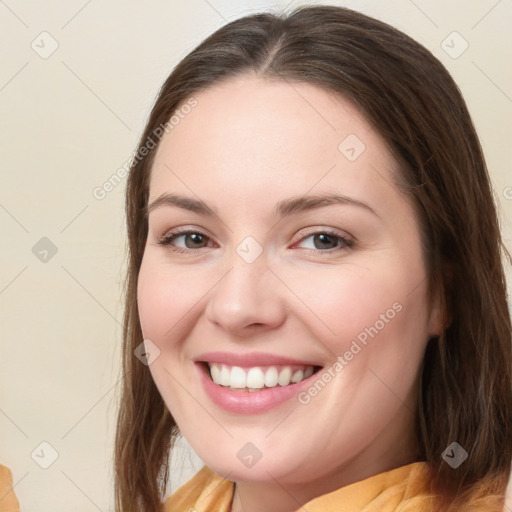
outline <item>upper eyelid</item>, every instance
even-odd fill
[[[205,233],[202,229],[194,228],[185,228],[176,228],[168,230],[162,235],[158,238],[166,238],[182,236],[189,234],[194,233],[200,234],[207,237],[211,240],[215,239],[207,233]]]
[[[302,235],[307,236],[318,233],[322,233],[326,232],[334,234],[345,238],[349,238],[355,240],[353,236],[346,232],[342,231],[338,228],[328,227],[323,227],[317,225],[311,226],[300,229],[297,233],[302,237]]]
[[[316,226],[309,226],[301,229],[296,232],[301,235],[299,236],[327,232],[332,232],[339,235],[348,238],[354,239],[356,238],[346,232],[342,233],[338,233],[339,228],[323,227],[315,225]],[[200,228],[177,227],[172,229],[167,230],[160,238],[169,237],[174,235],[194,233],[198,233],[208,237],[212,240],[214,238]]]

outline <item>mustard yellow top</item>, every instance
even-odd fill
[[[320,496],[297,508],[296,512],[307,510],[307,512],[441,512],[432,496],[430,488],[431,478],[427,462],[415,462],[375,475]],[[201,470],[167,499],[164,504],[164,512],[230,512],[234,494],[235,483],[223,478],[205,466]],[[491,497],[483,487],[473,494],[467,512],[503,512],[503,500],[498,496]]]
[[[0,465],[0,512],[20,512],[19,503],[13,490],[13,482],[12,475],[10,471],[6,466]]]
[[[416,462],[381,473],[318,497],[299,508],[311,512],[439,512],[429,495],[429,466],[424,462]],[[204,466],[200,471],[166,500],[163,512],[231,512],[235,483],[223,478]],[[490,487],[483,484],[480,489],[476,489],[467,512],[502,512],[504,508],[504,495],[500,493],[491,496]],[[13,489],[12,474],[8,468],[0,464],[0,512],[20,512],[20,506]]]

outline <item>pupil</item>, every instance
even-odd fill
[[[315,236],[316,240],[320,240],[320,247],[318,247],[318,244],[314,244],[319,248],[327,248],[323,246],[323,244],[327,244],[328,245],[333,242],[334,238],[329,235],[325,234],[320,234]]]
[[[202,235],[197,233],[193,233],[188,235],[192,241],[193,244],[201,243]]]

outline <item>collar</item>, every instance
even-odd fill
[[[404,511],[409,510],[417,512],[431,510],[432,502],[425,495],[429,490],[430,474],[427,462],[416,462],[380,473],[315,498],[297,509],[297,512],[368,512],[394,512],[399,508]],[[194,510],[194,512],[230,512],[235,488],[234,482],[226,479],[204,466],[200,471],[166,500],[164,511],[170,512]]]

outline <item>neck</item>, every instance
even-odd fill
[[[274,478],[266,482],[236,482],[231,512],[267,512],[271,510],[275,512],[292,512],[300,510],[302,506],[317,497],[378,474],[418,460],[417,448],[411,420],[406,430],[398,430],[395,423],[390,424],[374,443],[369,445],[353,459],[336,468],[331,473],[305,483],[294,484],[288,481],[284,482]],[[375,445],[393,447],[384,450]],[[402,410],[404,415],[410,414],[410,410]],[[398,446],[402,447],[401,451],[394,449]],[[383,444],[382,435],[386,438]]]

